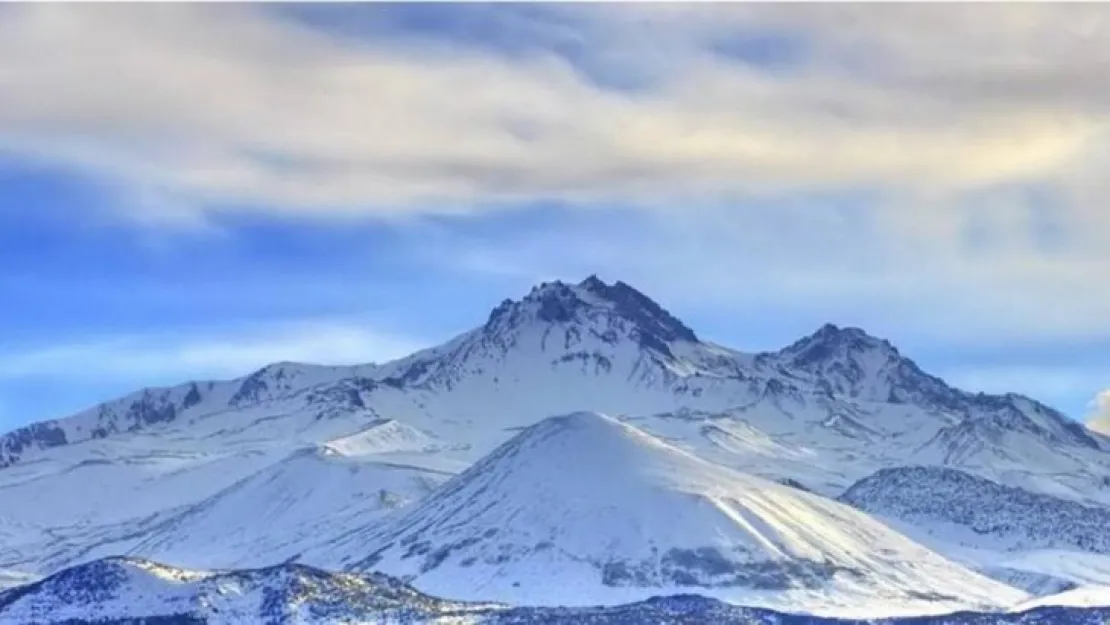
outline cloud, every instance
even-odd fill
[[[162,380],[175,383],[185,379],[238,377],[273,362],[292,361],[319,364],[356,364],[385,361],[409,354],[424,345],[408,338],[375,331],[357,323],[332,320],[314,320],[294,323],[271,324],[251,329],[195,334],[155,334],[101,338],[94,341],[54,345],[0,353],[0,379],[9,381],[30,378],[53,378],[69,380]]]
[[[1110,388],[1100,392],[1090,404],[1092,412],[1088,415],[1086,423],[1088,428],[1094,431],[1110,436]]]
[[[831,321],[861,325],[873,331],[957,343],[985,344],[1110,339],[1105,321],[1110,315],[1110,292],[1096,287],[1110,261],[1108,253],[1070,241],[1061,251],[1040,252],[1033,226],[1013,227],[1018,233],[1000,234],[996,225],[976,241],[961,223],[945,223],[945,217],[922,207],[907,207],[918,219],[916,228],[885,217],[890,209],[873,207],[884,199],[816,196],[788,202],[758,202],[748,205],[690,208],[680,216],[667,213],[632,216],[616,211],[601,211],[579,218],[568,218],[484,234],[420,235],[427,244],[422,259],[444,270],[486,274],[495,279],[514,278],[522,285],[540,278],[583,276],[593,272],[631,282],[661,300],[689,312],[730,315],[737,325],[769,317],[809,315],[803,323]],[[997,222],[1004,224],[1014,203],[1001,202]]]
[[[275,9],[239,5],[7,6],[0,22],[0,150],[89,173],[117,185],[127,217],[181,227],[239,211],[312,219],[445,215],[477,223],[542,203],[588,219],[470,239],[460,227],[434,246],[419,228],[412,245],[438,267],[521,278],[579,276],[595,270],[633,282],[664,299],[742,310],[776,311],[821,306],[823,314],[881,328],[896,324],[951,338],[987,340],[1105,335],[1110,293],[1097,286],[1110,263],[1107,168],[1110,164],[1110,53],[1104,44],[1110,11],[1097,5],[778,5],[742,4],[437,7],[434,17],[456,11],[454,27],[409,29],[384,5],[324,9],[326,28]],[[768,46],[789,52],[772,63]]]
[[[183,206],[203,212],[249,207],[300,216],[386,215],[472,211],[493,205],[536,200],[661,202],[726,197],[742,192],[865,185],[956,188],[1058,174],[1104,137],[1104,110],[1075,109],[1070,102],[964,95],[961,85],[935,85],[921,77],[921,67],[948,67],[949,58],[920,55],[952,28],[913,12],[743,9],[736,12],[633,7],[577,8],[528,22],[540,39],[583,39],[578,60],[544,47],[515,57],[463,42],[420,39],[339,37],[254,6],[135,6],[105,7],[22,5],[5,8],[0,38],[0,146],[19,156],[64,164],[106,177],[145,200],[137,203],[146,217],[164,203],[179,222]],[[714,46],[735,32],[774,26],[843,56],[891,53],[902,64],[855,74],[817,63],[782,75],[721,57]],[[617,89],[599,82],[586,69],[608,64],[612,72],[648,74],[641,89]],[[1005,79],[986,62],[972,61],[985,81]],[[973,46],[979,34],[956,27],[956,45]],[[884,32],[919,29],[929,34],[894,41]],[[877,23],[838,34],[847,19]],[[1024,37],[1013,44],[1031,55],[1037,52]]]

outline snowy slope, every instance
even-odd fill
[[[4,570],[0,570],[0,591],[13,587],[27,584],[36,581],[36,576],[16,571]]]
[[[304,449],[188,508],[131,546],[129,552],[193,567],[259,567],[299,556],[302,548],[324,536],[337,535],[420,499],[450,477],[449,473],[362,458],[342,457],[328,447]]]
[[[1054,593],[1070,589],[1078,585],[1110,583],[1110,539],[1105,531],[1110,524],[1110,510],[1005,486],[953,469],[937,467],[903,467],[882,470],[852,486],[838,499],[880,519],[931,548],[994,578],[1037,594]]]
[[[115,558],[98,561],[66,570],[32,585],[0,593],[0,623],[69,623],[72,618],[84,622],[147,617],[178,617],[177,622],[217,625],[240,625],[244,623],[464,623],[475,622],[468,614],[483,611],[486,606],[469,606],[426,597],[401,584],[384,576],[329,573],[295,564],[264,569],[226,572],[195,571],[171,567],[144,560]]]
[[[1110,609],[1094,607],[1038,607],[1022,612],[966,613],[906,619],[837,620],[733,606],[695,595],[659,597],[620,606],[568,608],[519,607],[453,602],[427,596],[389,576],[338,574],[295,564],[240,571],[193,571],[144,560],[112,558],[64,570],[44,580],[0,594],[0,622],[43,625],[241,625],[245,623],[320,625],[352,624],[369,625],[641,625],[652,622],[673,625],[975,625],[1102,625],[1110,616]],[[1079,599],[1061,597],[1059,601],[1080,603]]]
[[[281,363],[229,382],[193,382],[169,389],[147,390],[69,418],[21,430],[3,437],[1,463],[36,457],[34,449],[101,436],[175,426],[195,434],[241,435],[240,424],[258,435],[305,433],[351,413],[380,414],[420,428],[422,416],[435,433],[467,435],[492,449],[497,428],[526,426],[546,416],[582,409],[640,415],[687,409],[720,411],[738,408],[820,413],[829,431],[846,436],[881,436],[915,429],[908,426],[926,425],[930,435],[970,419],[1022,425],[1024,433],[1052,442],[1096,450],[1100,442],[1058,413],[1019,396],[985,396],[963,393],[924,373],[889,344],[857,330],[828,326],[777,353],[746,354],[701,341],[691,329],[633,288],[621,282],[610,285],[592,277],[577,285],[558,282],[539,285],[519,301],[507,300],[491,312],[485,324],[438,347],[381,366],[327,367]],[[872,413],[868,424],[853,416],[856,411]]]
[[[440,346],[391,363],[353,367],[316,367],[283,362],[230,382],[189,383],[175,388],[144,391],[69,418],[23,429],[0,439],[0,464],[42,458],[41,448],[54,449],[93,437],[152,431],[161,436],[206,439],[215,444],[294,438],[299,443],[318,443],[358,432],[351,422],[391,419],[458,444],[472,444],[474,460],[508,438],[512,431],[549,416],[583,409],[638,416],[693,410],[705,413],[735,412],[757,428],[800,444],[877,452],[880,464],[916,452],[918,462],[962,465],[990,472],[998,460],[994,440],[1010,432],[1016,437],[1005,469],[1016,475],[991,475],[999,480],[1021,480],[1020,468],[1048,464],[1054,472],[1087,472],[1110,477],[1110,466],[1100,440],[1054,411],[1022,397],[974,395],[959,391],[924,373],[889,344],[855,329],[828,326],[777,353],[746,354],[704,342],[690,329],[645,296],[622,282],[610,285],[592,277],[576,285],[557,282],[540,285],[519,301],[507,300],[491,312],[485,324]],[[1066,489],[1087,488],[1084,475]]]
[[[1012,609],[1013,612],[1023,612],[1045,606],[1086,607],[1103,607],[1110,606],[1110,587],[1104,586],[1085,586],[1057,594],[1037,598],[1019,605]]]
[[[397,485],[398,476],[457,474],[525,428],[553,414],[590,410],[611,413],[709,462],[831,497],[879,470],[907,464],[951,466],[1001,484],[1092,506],[1110,505],[1110,445],[1057,412],[1021,396],[967,394],[926,373],[887,342],[856,329],[826,326],[780,351],[750,355],[704,341],[693,330],[631,286],[590,278],[578,284],[546,283],[493,309],[482,325],[443,344],[391,363],[338,368],[280,362],[233,381],[191,382],[167,389],[147,389],[68,418],[27,427],[0,438],[0,496],[7,504],[0,511],[0,567],[44,575],[68,565],[111,554],[155,556],[202,566],[260,564],[263,557],[311,552],[310,532],[289,529],[304,524],[334,534],[323,538],[334,543],[361,530],[382,511],[372,505],[372,492],[420,493]],[[270,542],[242,538],[269,522],[281,529]],[[262,503],[287,490],[300,502],[276,511]],[[305,449],[315,450],[312,468],[296,469]],[[308,474],[330,484],[316,492],[306,486]],[[309,508],[328,518],[316,527]],[[257,517],[240,512],[254,506],[266,511]],[[319,550],[314,564],[332,565]],[[1073,577],[1078,582],[1103,583],[1100,578]]]
[[[276,363],[242,378],[228,381],[190,382],[173,387],[145,389],[116,400],[105,403],[67,418],[37,423],[16,430],[0,437],[0,467],[38,457],[43,450],[173,425],[190,424],[197,419],[231,412],[281,397],[298,394],[314,386],[355,376],[374,369],[373,365],[350,367],[331,367],[294,363]]]
[[[18,465],[0,471],[0,496],[6,504],[0,507],[0,560],[5,568],[45,574],[91,556],[92,552],[127,553],[137,538],[152,532],[181,511],[284,457],[289,452],[279,449],[239,449],[210,446],[203,451],[152,440],[100,440],[94,450],[82,445],[65,449],[67,458]]]
[[[882,470],[854,485],[840,497],[841,501],[871,514],[903,522],[962,546],[987,547],[1001,551],[1013,551],[1039,549],[1070,549],[1101,554],[1110,554],[1110,509],[1085,505],[998,484],[954,469],[937,467],[902,467]]]
[[[597,413],[577,413],[548,419],[525,430],[411,510],[339,547],[347,550],[362,545],[366,558],[351,563],[355,569],[375,569],[410,580],[423,591],[449,597],[465,597],[524,604],[573,605],[616,603],[693,590],[745,605],[788,608],[814,613],[920,613],[958,608],[1009,605],[1024,594],[972,573],[936,555],[845,505],[708,463],[632,427]]]
[[[382,420],[371,424],[365,430],[326,442],[326,450],[336,454],[346,456],[356,456],[405,452],[432,452],[451,448],[460,449],[461,447],[439,439],[435,436],[394,420]]]
[[[300,547],[330,532],[341,533],[361,526],[374,517],[419,498],[468,464],[464,460],[451,458],[447,452],[430,456],[410,453],[412,438],[394,436],[409,431],[398,424],[372,421],[369,428],[353,434],[354,441],[374,440],[373,448],[344,439],[312,445],[289,441],[258,441],[249,445],[207,445],[142,435],[129,439],[108,439],[69,447],[72,463],[27,463],[0,470],[0,491],[8,501],[33,501],[34,505],[0,507],[0,559],[7,568],[45,573],[86,560],[114,555],[137,554],[202,567],[267,565],[298,554]],[[451,444],[436,440],[447,451]]]

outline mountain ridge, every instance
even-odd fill
[[[608,285],[595,276],[579,283],[549,282],[493,309],[485,323],[444,343],[388,363],[347,366],[276,363],[229,382],[191,382],[165,389],[140,391],[39,429],[50,446],[18,439],[27,449],[7,455],[8,467],[0,470],[0,493],[15,504],[0,511],[0,569],[42,576],[72,564],[119,553],[168,559],[196,569],[271,565],[270,557],[302,557],[304,562],[325,568],[341,567],[343,554],[330,547],[391,515],[394,504],[418,505],[428,496],[422,475],[438,482],[465,471],[521,431],[553,415],[586,411],[606,413],[708,463],[802,493],[831,500],[876,471],[914,464],[954,468],[1008,487],[1110,510],[1110,446],[1052,409],[1014,394],[991,396],[960,391],[929,375],[889,343],[857,328],[828,325],[776,351],[744,353],[701,340],[689,327],[630,286]],[[1067,584],[1110,584],[1110,564],[1064,540],[1065,554],[1048,560],[1022,551],[995,554],[1006,561],[990,570],[990,577],[1043,593]],[[273,540],[258,541],[256,521],[265,524]],[[330,487],[313,493],[311,476],[328,481]],[[933,548],[944,557],[965,563],[959,552]],[[305,508],[328,511],[313,519]]]
[[[548,325],[544,340],[552,338],[551,328],[567,327],[561,338],[566,348],[559,358],[599,371],[612,371],[612,357],[595,350],[570,351],[571,344],[583,344],[583,331],[601,345],[614,345],[623,337],[635,342],[645,363],[660,367],[654,378],[677,384],[681,379],[749,379],[801,381],[825,394],[896,403],[915,403],[966,415],[975,407],[988,406],[992,412],[1008,412],[1013,420],[1049,436],[1092,447],[1101,445],[1082,425],[1034,399],[1014,394],[992,395],[962,391],[925,372],[890,343],[854,327],[840,327],[830,323],[778,351],[747,353],[702,342],[695,332],[647,296],[622,281],[609,285],[593,274],[577,284],[557,281],[539,284],[519,300],[507,299],[491,311],[485,324],[444,343],[386,363],[330,366],[283,362],[267,365],[242,377],[216,381],[190,381],[174,386],[145,388],[66,417],[35,422],[0,435],[0,468],[14,464],[29,452],[158,427],[227,410],[232,410],[330,385],[346,385],[336,391],[353,408],[363,407],[360,393],[382,386],[407,389],[439,385],[450,389],[463,374],[483,373],[458,364],[482,350],[513,350],[522,339],[515,332],[536,322]],[[860,353],[884,356],[880,388],[864,388],[876,360],[853,358]],[[1018,402],[1027,404],[1027,410],[1013,409]],[[1038,420],[1028,418],[1029,411],[1043,417]]]

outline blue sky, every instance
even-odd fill
[[[501,298],[521,296],[537,281],[599,276],[629,281],[660,301],[707,338],[742,349],[775,349],[831,320],[888,338],[929,370],[967,388],[1028,393],[1083,419],[1110,381],[1109,213],[1103,207],[1108,136],[1100,7],[911,5],[620,5],[11,6],[0,8],[0,320],[0,429],[68,413],[141,386],[239,375],[272,361],[358,362],[393,358],[475,326]]]

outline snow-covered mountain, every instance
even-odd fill
[[[491,312],[485,324],[444,344],[385,365],[327,367],[290,363],[273,364],[243,378],[225,382],[190,382],[173,388],[144,390],[65,419],[35,424],[0,437],[0,463],[11,464],[38,450],[158,428],[188,425],[220,415],[222,421],[236,421],[235,414],[289,407],[323,421],[363,410],[403,414],[422,409],[449,423],[483,419],[487,430],[509,416],[521,427],[547,416],[584,409],[627,414],[647,414],[682,409],[721,410],[767,403],[811,404],[835,400],[851,404],[906,406],[941,414],[949,427],[968,421],[1021,430],[1050,442],[1098,449],[1101,441],[1053,409],[1019,396],[970,395],[924,373],[892,346],[857,329],[829,325],[777,353],[746,354],[701,341],[694,332],[646,296],[620,281],[610,286],[593,275],[577,285],[558,282],[541,284],[519,301],[506,300]],[[573,393],[556,384],[573,384]],[[448,399],[452,408],[439,406]]]
[[[805,608],[806,613],[920,613],[1012,604],[1023,594],[950,563],[846,505],[712,464],[608,416],[586,412],[550,418],[528,428],[407,512],[337,547],[353,553],[360,545],[368,555],[352,564],[355,569],[378,570],[407,579],[426,592],[451,597],[477,598],[527,605],[582,605],[619,603],[699,589],[702,593],[751,606]]]
[[[228,567],[258,566],[297,557],[306,544],[343,532],[353,526],[370,523],[394,510],[420,500],[450,477],[449,473],[354,456],[341,455],[330,446],[299,450],[283,461],[268,467],[173,515],[130,545],[128,551],[172,562],[225,562]]]
[[[1100,509],[1110,503],[1110,439],[1091,433],[1053,409],[1018,395],[986,395],[963,392],[928,374],[889,343],[857,329],[828,325],[777,352],[745,353],[708,342],[645,295],[626,284],[591,277],[579,283],[548,282],[496,307],[480,326],[449,341],[394,362],[341,367],[279,362],[236,380],[188,382],[172,388],[144,390],[67,418],[28,426],[0,438],[0,569],[42,576],[74,564],[118,554],[162,558],[189,567],[262,566],[290,556],[323,567],[339,567],[343,555],[327,547],[367,531],[387,515],[404,514],[438,483],[458,474],[526,428],[550,416],[585,411],[605,412],[713,465],[791,487],[789,492],[831,498],[878,471],[910,465],[953,468],[1000,485]],[[1085,560],[1084,570],[1063,576],[1076,583],[1110,584],[1110,562]],[[1063,541],[1063,552],[1084,558],[1104,557]],[[1027,563],[1017,568],[1031,575],[1059,575]],[[1009,560],[1027,554],[1011,550]]]

